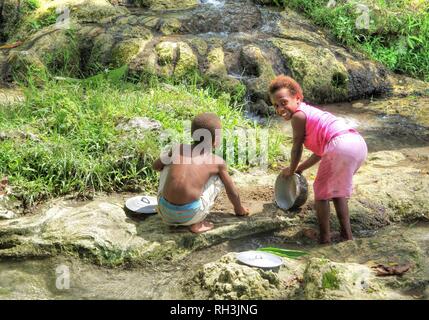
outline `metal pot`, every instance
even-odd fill
[[[306,180],[302,175],[296,173],[292,176],[285,178],[281,173],[277,178],[275,184],[275,201],[278,207],[284,210],[296,209],[303,205],[307,201],[308,195],[308,184]]]

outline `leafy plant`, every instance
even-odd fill
[[[303,256],[308,254],[308,252],[303,251],[286,249],[271,247],[266,247],[262,248],[259,248],[256,250],[270,253],[283,257],[288,257],[286,258],[296,259]]]

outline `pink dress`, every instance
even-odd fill
[[[333,198],[350,197],[353,191],[352,182],[353,175],[355,174],[367,157],[367,146],[363,138],[357,131],[350,127],[343,121],[330,113],[311,106],[302,102],[297,109],[306,115],[306,134],[304,144],[305,147],[317,155],[321,157],[321,160],[315,181],[313,186],[315,195],[315,200],[329,200]]]

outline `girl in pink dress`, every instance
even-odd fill
[[[290,166],[282,170],[282,174],[286,177],[297,173],[301,173],[305,170],[320,162],[316,178],[314,182],[315,207],[320,229],[320,243],[331,243],[329,222],[330,212],[329,200],[333,201],[340,224],[342,240],[352,240],[352,235],[348,207],[348,199],[352,193],[352,179],[354,175],[365,160],[367,155],[367,146],[361,135],[340,119],[329,113],[304,103],[302,89],[296,81],[289,77],[281,75],[273,80],[269,88],[270,96],[277,113],[287,121],[291,120],[293,131],[293,146],[291,152],[291,161]],[[314,153],[308,159],[300,163],[304,146]]]

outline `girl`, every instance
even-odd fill
[[[315,205],[320,231],[319,243],[331,243],[329,222],[330,212],[329,200],[333,201],[340,224],[342,240],[352,240],[352,235],[347,200],[352,192],[352,179],[354,175],[365,160],[367,155],[367,146],[361,135],[342,121],[331,114],[309,105],[303,102],[303,93],[299,84],[293,79],[284,75],[280,75],[273,80],[269,88],[270,97],[278,115],[282,117],[287,121],[291,120],[293,131],[293,143],[290,166],[282,170],[282,174],[286,177],[302,172],[320,162],[316,178],[314,182]],[[313,153],[309,158],[300,164],[303,149],[303,145]]]

